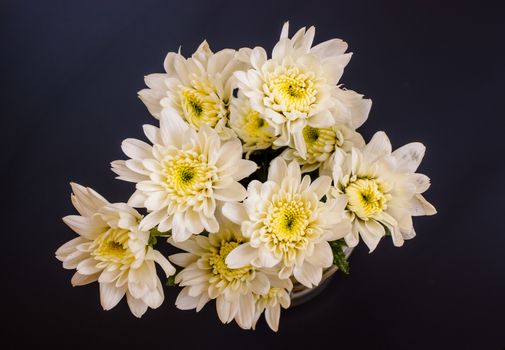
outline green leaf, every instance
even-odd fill
[[[157,243],[157,237],[169,237],[171,233],[167,232],[161,232],[156,228],[158,227],[155,227],[150,230],[150,236],[148,242],[149,245],[151,246],[155,246]]]
[[[148,245],[152,246],[152,247],[156,245],[157,244],[157,240],[156,236],[150,235],[148,242]]]
[[[333,253],[333,264],[338,267],[339,270],[346,274],[349,274],[349,265],[347,259],[345,255],[344,250],[346,246],[344,238],[339,240],[330,242],[329,243]]]
[[[176,285],[175,280],[175,275],[171,275],[173,276],[169,276],[166,282],[166,286],[167,286],[171,287]]]

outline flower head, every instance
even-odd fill
[[[432,215],[436,213],[435,208],[425,200],[421,194],[429,188],[430,184],[429,178],[422,174],[415,173],[425,153],[425,147],[419,143],[410,143],[392,152],[390,141],[384,132],[377,132],[363,150],[353,148],[350,154],[336,154],[334,159],[333,176],[335,186],[331,193],[335,196],[346,195],[348,200],[345,212],[353,224],[352,232],[345,237],[346,243],[352,247],[358,245],[360,235],[371,251],[375,249],[381,238],[389,231],[393,239],[394,246],[403,246],[404,240],[415,236],[415,232],[413,227],[412,216],[425,215]]]
[[[275,45],[270,60],[263,48],[257,47],[249,52],[249,61],[252,68],[247,71],[239,71],[234,74],[239,81],[238,87],[250,100],[251,106],[270,122],[279,136],[274,142],[274,146],[279,146],[293,145],[292,134],[302,132],[303,128],[308,125],[314,128],[329,128],[335,123],[331,111],[340,111],[340,107],[345,105],[345,101],[339,101],[339,88],[337,84],[343,72],[344,68],[350,60],[351,54],[346,54],[347,44],[339,39],[333,39],[312,47],[315,31],[314,27],[300,29],[292,38],[288,37],[288,22],[283,28],[279,42]]]
[[[243,148],[247,155],[256,150],[262,150],[271,147],[276,137],[274,128],[269,123],[266,119],[262,117],[258,111],[254,110],[251,106],[248,98],[239,91],[237,98],[233,98],[231,104],[230,125],[232,129],[244,143]]]
[[[164,61],[165,74],[149,74],[145,79],[146,85],[150,88],[139,91],[139,96],[146,105],[153,116],[160,118],[162,109],[173,109],[187,121],[193,128],[198,129],[203,125],[214,128],[223,139],[233,138],[233,133],[226,125],[228,121],[229,109],[229,103],[235,84],[233,73],[238,70],[248,68],[245,64],[236,58],[236,50],[226,49],[213,54],[205,40],[190,58],[185,58],[179,53],[170,52]]]
[[[111,204],[92,189],[72,183],[73,194],[71,198],[74,205],[80,214],[67,216],[63,219],[66,224],[76,232],[79,236],[60,247],[56,252],[56,257],[63,262],[63,268],[77,270],[72,279],[72,285],[77,286],[84,285],[98,280],[100,287],[100,298],[102,306],[105,310],[110,310],[126,295],[127,301],[131,311],[135,316],[140,317],[144,314],[148,307],[155,308],[159,307],[163,301],[164,295],[161,283],[156,273],[155,263],[160,264],[167,276],[175,274],[175,269],[163,255],[148,244],[150,233],[139,229],[138,224],[142,217],[136,210],[123,203]]]
[[[123,150],[130,160],[112,162],[112,169],[119,175],[119,179],[136,183],[136,191],[128,202],[133,206],[146,208],[151,212],[141,222],[140,227],[146,231],[157,225],[161,232],[171,230],[175,241],[183,241],[193,234],[200,234],[204,229],[210,232],[218,232],[219,226],[215,216],[216,202],[241,201],[246,195],[245,189],[238,181],[250,175],[257,167],[254,162],[242,159],[242,145],[236,137],[222,144],[215,130],[203,124],[198,132],[191,128],[177,115],[165,109],[161,114],[160,129],[152,126],[145,126],[144,130],[153,147],[136,139],[126,139],[122,145]]]
[[[281,155],[287,160],[295,160],[302,165],[302,172],[310,172],[320,168],[320,174],[331,174],[330,166],[335,152],[349,152],[354,146],[359,148],[364,146],[364,141],[361,135],[344,124],[336,124],[327,128],[315,128],[307,125],[301,130],[294,133],[295,148],[287,148]],[[299,139],[303,139],[303,141],[296,141]]]
[[[270,281],[268,276],[259,269],[249,264],[238,268],[230,268],[226,263],[226,258],[231,251],[245,241],[240,232],[240,227],[222,222],[218,233],[211,233],[208,237],[202,236],[194,236],[182,243],[173,242],[173,245],[186,252],[172,255],[170,259],[173,263],[184,268],[176,277],[176,282],[183,288],[176,300],[177,307],[184,310],[196,308],[197,312],[210,300],[216,299],[216,307],[219,318],[224,323],[228,323],[235,319],[239,326],[245,329],[252,328],[256,312],[256,295],[266,295],[270,289]]]
[[[328,242],[341,238],[349,232],[350,225],[343,217],[343,209],[346,203],[345,196],[323,203],[322,198],[330,188],[331,179],[325,175],[312,182],[307,174],[302,180],[299,165],[294,161],[287,165],[283,159],[278,157],[271,162],[268,175],[268,181],[264,183],[254,180],[249,184],[247,196],[243,204],[225,204],[222,213],[234,222],[242,224],[242,232],[250,241],[241,245],[228,256],[227,261],[229,266],[236,268],[250,264],[263,267],[279,269],[279,277],[283,279],[290,277],[292,273],[297,280],[309,288],[320,283],[323,268],[331,266],[333,258]]]

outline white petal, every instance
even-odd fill
[[[434,206],[429,203],[422,195],[416,193],[415,197],[412,198],[410,202],[412,215],[415,216],[433,215],[437,213],[437,211]]]
[[[368,161],[372,162],[384,156],[391,154],[392,147],[390,142],[387,136],[384,132],[380,131],[375,133],[371,140],[365,147],[363,153]]]
[[[75,272],[71,280],[72,287],[73,286],[82,286],[97,281],[99,274],[87,275],[83,275],[78,272]]]
[[[332,181],[330,177],[326,176],[320,176],[311,184],[308,190],[309,192],[314,193],[316,194],[319,200],[325,195],[327,194],[330,188],[331,184]]]
[[[166,200],[167,196],[166,192],[162,191],[158,191],[160,192],[152,192],[148,194],[146,199],[144,203],[145,208],[149,211],[157,211],[162,209],[166,207]]]
[[[58,260],[63,261],[64,261],[67,256],[75,252],[77,248],[76,247],[81,244],[88,242],[89,242],[89,240],[83,237],[79,236],[67,242],[58,248],[55,254]]]
[[[278,274],[279,279],[284,280],[288,279],[292,275],[293,271],[293,266],[283,266],[280,270]]]
[[[334,56],[344,54],[348,47],[347,43],[340,39],[332,39],[321,43],[315,46],[311,49],[311,53],[316,54],[319,58],[323,59],[330,56]]]
[[[189,288],[185,286],[179,294],[177,298],[175,303],[176,307],[182,310],[188,310],[196,308],[196,307],[198,303],[198,298],[193,297],[189,296],[188,292]]]
[[[368,247],[370,253],[374,251],[378,244],[381,239],[385,234],[384,227],[383,229],[382,225],[373,220],[369,220],[364,223],[360,223],[360,234],[363,240]]]
[[[178,253],[170,256],[169,255],[169,260],[173,263],[177,265],[182,267],[186,267],[197,260],[198,260],[198,256],[190,253]]]
[[[280,39],[273,49],[272,52],[272,58],[276,60],[281,60],[286,56],[288,56],[292,54],[293,48],[290,40],[286,38],[282,39]]]
[[[279,157],[277,157],[271,161],[268,172],[268,181],[272,181],[277,183],[280,184],[285,177],[286,179],[287,173],[287,166],[286,162],[283,158]]]
[[[267,55],[265,51],[262,47],[255,47],[252,51],[250,56],[250,60],[251,64],[257,71],[260,70],[263,65],[266,61],[267,59]]]
[[[200,218],[204,226],[205,230],[211,233],[217,232],[219,229],[219,224],[216,218],[214,217],[208,217],[203,214],[203,212],[200,212]]]
[[[64,223],[66,224],[74,231],[85,238],[92,240],[94,240],[98,234],[106,229],[106,224],[102,222],[98,222],[95,217],[85,217],[77,215],[70,215],[63,218]]]
[[[216,300],[216,308],[218,315],[219,318],[223,324],[229,323],[229,319],[233,319],[234,315],[230,315],[232,307],[230,303],[223,297],[225,296],[219,296]]]
[[[164,293],[159,278],[156,278],[156,287],[154,290],[150,290],[142,299],[150,308],[155,309],[159,307],[163,303],[164,297]]]
[[[404,239],[402,234],[401,233],[399,228],[398,227],[394,227],[392,231],[391,229],[391,234],[394,246],[399,247],[403,246],[404,242]]]
[[[167,215],[165,209],[160,210],[149,213],[146,217],[145,216],[142,220],[139,225],[139,230],[144,231],[148,231],[160,223],[161,220]]]
[[[245,243],[233,249],[226,257],[226,262],[227,266],[233,269],[243,267],[247,265],[250,265],[253,260],[258,257],[258,250],[254,248],[248,243]]]
[[[215,189],[214,192],[214,196],[217,200],[226,201],[241,201],[246,198],[247,193],[245,188],[238,182],[233,182],[229,187],[225,188]]]
[[[124,181],[137,183],[138,182],[147,180],[148,176],[138,173],[132,170],[126,166],[126,162],[123,160],[118,160],[111,162],[111,169],[114,173],[118,175],[116,178]]]
[[[189,127],[184,121],[174,110],[170,109],[164,109],[161,113],[160,123],[160,127],[161,137],[165,146],[173,145],[179,149],[182,145],[183,141],[185,132]]]
[[[424,156],[426,148],[422,143],[417,142],[413,142],[405,145],[399,148],[392,153],[392,155],[397,161],[397,165],[396,170],[399,172],[410,172],[412,173],[416,171]]]
[[[184,219],[187,229],[193,234],[198,234],[202,232],[204,228],[202,223],[200,219],[200,215],[192,209],[188,208],[185,214],[185,219]]]
[[[251,294],[240,295],[240,302],[238,310],[237,320],[237,324],[243,329],[251,329],[254,319],[255,311],[255,307],[254,300]]]
[[[74,205],[77,203],[76,209],[84,216],[89,216],[93,215],[96,211],[105,205],[109,203],[105,198],[89,187],[85,187],[76,183],[72,182],[70,183],[74,196],[72,196]]]
[[[268,307],[265,312],[265,318],[270,328],[275,332],[279,331],[278,330],[280,315],[280,305],[278,304],[272,307]]]
[[[255,293],[260,295],[264,295],[269,291],[270,287],[270,283],[268,277],[264,274],[260,272],[256,272],[256,278],[251,281],[251,291]]]
[[[152,147],[146,143],[137,139],[129,138],[130,139],[125,139],[122,143],[121,147],[123,151],[126,155],[132,159],[140,159],[140,160],[148,158],[152,158]]]
[[[231,221],[236,224],[241,225],[243,221],[245,221],[249,219],[244,205],[241,203],[228,202],[223,205],[222,210],[223,215]]]
[[[181,242],[186,240],[193,234],[188,230],[187,229],[186,224],[184,220],[184,213],[182,212],[176,212],[173,217],[172,233],[172,237],[175,242]]]
[[[308,120],[308,125],[315,128],[324,128],[332,126],[335,122],[333,117],[329,111],[325,110],[315,115]]]
[[[359,243],[359,234],[358,232],[353,230],[353,232],[348,233],[344,238],[347,246],[352,247],[356,247]]]
[[[96,260],[92,257],[89,258],[80,262],[77,266],[77,270],[80,274],[87,275],[92,275],[102,270],[102,269],[97,267],[98,261]]]
[[[152,144],[160,144],[163,142],[162,141],[159,128],[156,127],[152,125],[146,124],[144,126],[143,124],[143,129],[144,133],[148,139]]]
[[[240,159],[233,174],[233,179],[237,181],[239,181],[249,176],[253,173],[258,169],[258,167],[256,163],[252,161],[241,159]]]
[[[153,250],[152,254],[153,256],[153,260],[157,263],[158,263],[165,273],[167,277],[175,274],[176,270],[170,263],[166,257],[161,254],[158,250]]]
[[[281,32],[280,39],[287,38],[288,38],[289,32],[289,21],[286,21],[283,25]]]
[[[116,306],[125,294],[126,290],[126,285],[120,287],[116,287],[114,283],[100,283],[100,301],[102,306],[105,310],[109,310]]]
[[[275,257],[266,247],[262,247],[257,250],[258,251],[258,255],[259,261],[262,267],[270,268],[271,267],[275,266],[280,260],[281,259]]]
[[[312,265],[325,268],[331,266],[333,262],[333,254],[330,245],[325,241],[322,242],[314,246],[313,254],[309,257],[306,257],[307,261],[309,261]]]
[[[317,285],[321,279],[322,273],[322,268],[319,267],[317,268],[312,265],[306,260],[301,266],[296,266],[293,270],[293,274],[297,281],[309,288],[312,288],[313,285]]]
[[[127,293],[127,302],[130,309],[130,310],[134,316],[139,318],[146,312],[148,307],[146,303],[145,303],[140,299],[135,299],[131,294]]]
[[[294,161],[292,161],[288,166],[288,171],[287,169],[288,176],[291,180],[292,178],[298,185],[301,181],[301,171],[298,162]]]

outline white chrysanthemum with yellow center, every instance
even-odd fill
[[[294,133],[294,148],[287,148],[281,155],[287,160],[295,160],[302,165],[302,172],[310,172],[320,168],[320,175],[331,174],[331,171],[327,171],[330,165],[334,152],[339,151],[346,152],[350,151],[352,147],[360,147],[364,146],[364,141],[360,134],[345,125],[337,125],[327,128],[314,128],[307,125],[299,132]]]
[[[63,220],[71,228],[81,236],[70,241],[59,248],[56,253],[56,257],[63,262],[63,268],[77,270],[72,279],[72,285],[77,286],[87,284],[98,280],[100,287],[100,298],[102,306],[106,310],[113,308],[125,295],[130,309],[135,316],[140,317],[144,314],[148,307],[155,308],[160,306],[164,298],[163,288],[156,272],[155,262],[159,264],[165,272],[167,277],[174,274],[175,270],[164,256],[148,244],[150,232],[138,230],[138,224],[142,217],[136,210],[122,203],[111,204],[92,189],[83,187],[77,184],[71,184],[73,189],[72,202],[80,214],[67,216]]]
[[[183,115],[190,125],[197,129],[204,124],[214,127],[222,120],[227,121],[228,112],[227,102],[223,101],[217,94],[215,87],[206,79],[199,81],[195,76],[195,79],[191,81],[191,86],[187,87],[182,85],[179,86],[180,105]]]
[[[357,215],[361,219],[366,221],[373,218],[376,215],[380,215],[383,211],[387,209],[387,203],[391,198],[391,194],[388,193],[391,189],[389,185],[380,179],[376,178],[358,178],[354,181],[350,182],[344,190],[344,193],[347,195],[348,201],[347,209]]]
[[[190,150],[179,150],[173,154],[167,154],[161,163],[162,171],[162,183],[169,194],[168,195],[173,201],[182,204],[197,201],[199,196],[206,195],[212,190],[213,182],[217,176],[216,173],[217,167],[209,164],[206,155]]]
[[[204,124],[198,132],[191,128],[178,116],[167,110],[162,112],[159,129],[152,126],[144,126],[145,134],[153,144],[153,147],[139,140],[126,139],[122,144],[123,152],[132,159],[125,161],[116,161],[112,163],[113,171],[119,175],[119,179],[136,183],[137,190],[129,200],[129,204],[136,207],[146,207],[150,212],[140,223],[141,229],[148,230],[158,225],[158,230],[165,232],[171,229],[174,241],[183,241],[193,234],[198,234],[204,230],[215,233],[220,228],[215,216],[216,206],[219,202],[240,201],[246,196],[245,188],[238,182],[249,175],[258,168],[254,162],[242,159],[242,145],[236,137],[222,144],[217,132]]]
[[[335,124],[332,114],[333,110],[340,112],[342,106],[347,101],[339,101],[339,97],[337,84],[352,54],[345,53],[348,44],[338,39],[333,39],[312,47],[315,31],[314,27],[300,29],[292,38],[288,38],[288,23],[283,28],[279,42],[275,45],[270,60],[262,47],[255,47],[249,54],[249,60],[252,70],[235,72],[239,89],[251,102],[251,106],[269,121],[279,136],[274,142],[274,147],[293,146],[293,134],[299,132],[307,125],[316,128],[328,128]]]
[[[216,307],[220,320],[224,323],[228,323],[235,319],[239,326],[245,329],[250,329],[253,325],[255,314],[255,295],[263,295],[269,292],[270,286],[269,277],[259,269],[249,264],[238,268],[230,268],[226,263],[226,259],[231,251],[244,242],[244,238],[239,234],[240,227],[230,224],[221,223],[221,230],[216,233],[211,233],[208,237],[200,236],[195,236],[182,243],[173,242],[173,245],[187,252],[171,255],[170,259],[173,263],[184,268],[176,277],[176,282],[183,288],[176,301],[176,306],[181,309],[195,309],[199,311],[209,300],[216,299]]]
[[[186,59],[179,53],[170,52],[165,59],[164,66],[166,73],[160,74],[153,74],[146,76],[145,81],[148,88],[140,91],[139,96],[149,110],[152,115],[159,119],[163,109],[173,109],[187,121],[193,128],[199,129],[203,124],[215,129],[223,140],[233,137],[233,132],[226,126],[229,114],[229,104],[235,85],[235,81],[233,77],[234,72],[249,68],[246,64],[237,59],[235,50],[226,49],[213,54],[205,40],[190,58]]]
[[[250,106],[249,99],[247,98],[239,91],[238,97],[232,99],[231,105],[230,126],[232,129],[244,143],[243,148],[248,157],[253,151],[258,150],[265,149],[272,146],[272,144],[276,137],[274,128],[268,123],[266,119],[261,116],[259,112],[255,110]]]
[[[378,132],[366,146],[361,150],[353,148],[349,154],[336,153],[333,162],[333,178],[335,186],[331,192],[332,196],[346,195],[348,199],[346,213],[353,225],[352,230],[345,238],[347,245],[352,247],[358,245],[360,235],[371,251],[375,249],[381,238],[389,231],[396,246],[402,246],[405,239],[410,239],[416,235],[413,227],[412,216],[425,215],[432,215],[436,213],[435,208],[425,200],[421,194],[429,188],[430,182],[428,177],[415,172],[424,155],[425,147],[419,143],[410,143],[392,152],[392,148],[389,140],[383,132]]]
[[[293,275],[299,282],[309,287],[318,284],[321,279],[323,269],[331,265],[333,259],[331,249],[327,242],[341,238],[349,232],[350,226],[343,216],[343,210],[346,203],[345,196],[341,196],[337,199],[325,202],[321,201],[330,188],[331,180],[328,176],[321,176],[312,183],[308,175],[302,179],[299,165],[293,161],[288,166],[283,158],[276,158],[271,163],[268,175],[268,181],[264,183],[253,181],[249,184],[247,197],[243,204],[225,204],[222,211],[229,219],[242,226],[242,232],[250,241],[240,246],[228,255],[227,262],[229,266],[236,268],[249,264],[269,268],[279,268],[279,277],[285,279]]]
[[[283,66],[277,66],[272,73],[268,74],[265,82],[264,89],[267,103],[275,110],[279,112],[296,112],[308,115],[315,106],[318,95],[317,85],[321,79],[315,76],[314,72],[310,71],[306,73],[301,71],[300,67],[294,66],[289,67]]]

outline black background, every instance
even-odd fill
[[[0,27],[2,79],[1,104],[3,228],[1,234],[2,318],[9,324],[2,330],[19,344],[49,344],[57,348],[154,345],[158,348],[203,348],[224,347],[264,349],[290,347],[377,349],[501,349],[505,346],[504,163],[504,13],[500,6],[484,2],[440,1],[205,1],[1,1]],[[61,217],[74,212],[69,199],[71,180],[94,188],[112,201],[126,201],[133,189],[131,184],[114,180],[109,161],[124,158],[119,143],[126,137],[143,138],[141,124],[156,123],[136,96],[146,74],[161,71],[165,54],[182,46],[183,53],[189,56],[205,37],[214,49],[259,45],[272,49],[285,19],[291,21],[292,30],[301,26],[316,25],[316,43],[336,36],[347,41],[354,55],[342,79],[343,84],[374,99],[369,121],[360,129],[367,141],[376,130],[385,130],[396,147],[412,141],[422,141],[428,149],[420,171],[432,177],[432,187],[425,195],[440,211],[437,216],[414,219],[418,236],[399,250],[386,238],[370,256],[362,244],[351,257],[351,276],[338,276],[318,299],[283,313],[279,333],[271,332],[262,319],[255,332],[240,330],[235,324],[221,325],[211,303],[201,312],[181,311],[173,306],[177,290],[166,288],[166,301],[158,310],[150,310],[139,320],[131,315],[124,301],[109,313],[100,309],[97,284],[72,289],[69,281],[73,272],[63,270],[54,256],[55,249],[75,236],[61,221]]]

